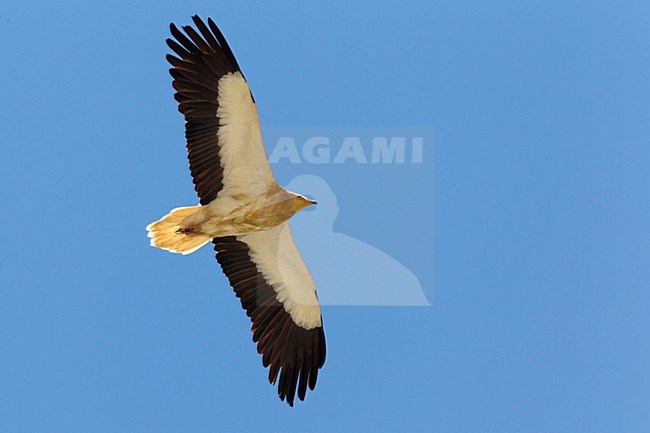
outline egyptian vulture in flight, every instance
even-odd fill
[[[321,314],[313,281],[296,248],[287,222],[297,211],[316,202],[298,194],[287,191],[277,184],[268,163],[262,140],[256,106],[246,81],[235,58],[222,33],[210,18],[206,24],[197,16],[193,16],[194,27],[184,25],[182,33],[173,23],[169,26],[175,40],[167,39],[167,45],[176,55],[167,54],[178,110],[184,115],[186,142],[190,169],[200,205],[176,208],[161,219],[147,226],[151,245],[174,253],[189,254],[212,240],[216,254],[216,258],[252,323],[251,330],[264,366],[269,368],[268,380],[272,384],[278,383],[278,396],[293,406],[295,395],[304,400],[307,388],[314,389],[319,370],[324,365],[326,349]]]

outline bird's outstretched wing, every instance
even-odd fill
[[[263,365],[269,368],[269,382],[274,385],[278,379],[278,395],[292,406],[296,392],[303,401],[308,387],[313,390],[316,384],[318,370],[324,365],[326,348],[321,316],[313,281],[295,246],[288,223],[286,222],[272,229],[248,233],[244,235],[219,238],[213,240],[218,261],[252,323],[253,341],[257,343],[257,350],[262,356]]]
[[[235,58],[222,33],[209,17],[207,26],[197,15],[192,20],[199,32],[190,26],[183,26],[184,35],[173,23],[169,26],[175,40],[167,39],[167,43],[177,56],[167,54],[167,60],[172,66],[170,73],[173,78],[172,85],[176,91],[174,98],[179,102],[179,111],[185,116],[188,158],[195,189],[202,205],[206,205],[216,198],[218,193],[223,190],[237,194],[257,195],[266,191],[275,181],[268,163],[261,136],[257,110],[249,88]]]

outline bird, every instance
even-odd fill
[[[315,205],[316,201],[283,188],[275,180],[264,149],[256,104],[247,82],[223,34],[210,17],[206,23],[196,14],[192,19],[195,27],[170,25],[171,37],[165,41],[173,53],[166,55],[179,112],[184,116],[186,145],[193,184],[199,199],[199,205],[175,208],[159,220],[146,226],[152,246],[175,253],[190,254],[209,242],[213,244],[217,260],[251,322],[252,339],[256,344],[271,385],[277,384],[278,397],[293,407],[296,394],[301,401],[305,399],[307,388],[314,391],[319,371],[325,363],[326,347],[322,318],[314,282],[295,245],[288,222],[295,213],[308,206]]]

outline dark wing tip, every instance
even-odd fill
[[[191,18],[195,25],[199,26],[205,26],[205,24],[198,14],[194,15]]]
[[[315,387],[319,369],[325,364],[325,337],[322,325],[311,329],[305,329],[294,322],[290,315],[276,299],[274,290],[257,270],[255,264],[251,261],[248,246],[234,237],[225,237],[213,239],[218,261],[252,323],[253,341],[257,342],[257,352],[262,355],[262,364],[269,369],[268,379],[270,384],[276,385],[279,398],[293,407],[296,394],[301,401],[305,399],[308,388],[313,391]]]
[[[290,320],[293,326],[290,333],[284,341],[273,342],[282,347],[272,347],[274,356],[276,352],[282,353],[276,359],[275,355],[270,363],[269,380],[271,384],[275,384],[279,371],[278,392],[279,398],[292,406],[295,400],[296,392],[298,397],[302,402],[306,398],[307,388],[313,391],[316,384],[319,369],[323,366],[325,358],[325,340],[322,326],[307,330],[296,325]]]

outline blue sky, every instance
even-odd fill
[[[650,4],[643,2],[475,1],[435,2],[268,2],[102,2],[62,1],[4,1],[0,6],[1,83],[0,224],[0,432],[352,432],[397,431],[432,432],[647,432],[650,428],[650,90]],[[282,184],[303,173],[324,176],[337,193],[339,213],[333,229],[388,253],[416,274],[432,307],[324,306],[323,311],[329,354],[315,391],[293,409],[278,400],[250,340],[249,323],[208,248],[185,258],[149,248],[144,227],[173,207],[196,203],[186,163],[181,116],[177,113],[164,56],[169,21],[186,24],[194,13],[215,18],[224,31],[252,88],[264,127],[431,127],[435,132],[435,159],[428,149],[423,165],[273,166]]]

